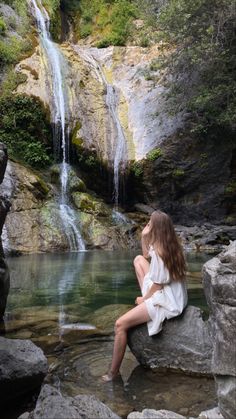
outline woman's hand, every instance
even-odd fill
[[[138,305],[144,302],[144,298],[142,297],[137,297],[135,301],[135,304]]]
[[[151,225],[150,220],[148,223],[144,228],[141,233],[142,235],[143,236],[144,236],[149,233],[151,229]]]

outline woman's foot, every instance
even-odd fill
[[[101,377],[104,382],[108,382],[112,381],[119,376],[120,376],[119,370],[117,373],[115,373],[109,372]]]

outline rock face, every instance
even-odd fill
[[[128,336],[128,343],[131,350],[138,360],[142,365],[154,368],[161,367],[166,367],[192,373],[205,374],[212,374],[211,366],[212,346],[209,331],[210,326],[208,321],[204,322],[202,318],[200,309],[195,307],[190,306],[185,309],[183,314],[177,318],[166,321],[161,332],[155,336],[149,337],[146,325],[141,325],[130,330]]]
[[[19,419],[63,419],[67,418],[76,419],[82,419],[86,418],[95,419],[103,419],[105,418],[118,419],[120,418],[105,405],[93,396],[81,395],[74,397],[70,397],[62,396],[61,392],[50,385],[44,385],[38,399],[35,410],[30,413],[27,412],[20,416]]]
[[[217,386],[219,405],[221,412],[225,419],[231,419],[235,418],[236,412],[236,342],[235,338],[236,320],[236,241],[234,241],[220,254],[206,263],[203,269],[203,279],[205,292],[207,300],[211,313],[211,333],[213,345],[212,369]]]
[[[6,215],[9,209],[10,204],[6,196],[2,193],[0,193],[0,322],[3,317],[5,311],[7,299],[8,294],[10,285],[10,280],[8,268],[4,259],[4,255],[2,245],[2,240],[1,238],[3,226],[5,221]],[[0,143],[0,183],[2,183],[4,176],[7,164],[7,152],[6,148],[4,144]]]
[[[236,221],[234,168],[236,156],[235,144],[231,139],[224,141],[205,140],[197,139],[186,131],[184,112],[172,115],[168,112],[167,88],[163,82],[167,75],[157,67],[163,45],[158,44],[146,49],[136,46],[112,47],[100,49],[64,43],[59,47],[69,65],[67,71],[63,76],[67,81],[69,118],[72,135],[74,163],[82,169],[89,187],[106,196],[111,197],[113,167],[118,143],[117,122],[125,138],[124,154],[122,158],[130,169],[126,204],[130,206],[138,202],[161,208],[173,217],[175,222],[188,225],[201,221],[221,222],[232,225]],[[42,52],[38,46],[34,54],[20,63],[17,69],[27,75],[27,81],[18,87],[18,92],[39,97],[47,106],[52,107],[52,102],[47,85],[47,75],[42,64]],[[151,154],[156,148],[160,154]],[[113,115],[109,110],[113,103]]]
[[[60,211],[58,180],[59,172],[58,167],[53,166],[45,181],[43,177],[17,163],[10,162],[7,168],[6,175],[0,189],[0,193],[4,193],[8,200],[13,203],[6,219],[4,235],[4,248],[11,253],[29,253],[63,251],[70,249],[65,227],[64,220]],[[115,249],[133,246],[132,237],[132,232],[136,230],[137,226],[129,220],[118,216],[113,210],[100,199],[86,192],[86,186],[72,168],[69,175],[68,194],[74,209],[73,215],[75,224],[82,234],[87,248]]]
[[[7,402],[7,401],[15,398],[20,395],[31,391],[31,390],[40,386],[47,372],[47,361],[41,349],[36,346],[29,340],[7,339],[0,336],[0,385],[1,401]]]
[[[195,140],[180,131],[166,139],[160,146],[161,154],[156,159],[148,158],[139,163],[140,167],[134,171],[133,177],[130,181],[130,198],[135,202],[143,202],[156,208],[160,208],[171,215],[175,223],[186,225],[202,224],[203,222],[236,224],[236,210],[235,205],[236,189],[232,188],[234,176],[233,169],[235,165],[236,155],[234,145],[227,148],[224,142],[219,142]]]

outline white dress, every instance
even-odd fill
[[[187,290],[185,281],[177,281],[171,280],[169,272],[162,259],[154,250],[151,245],[149,252],[151,259],[150,267],[148,273],[145,275],[143,284],[142,293],[143,297],[147,293],[151,286],[155,283],[163,285],[163,289],[154,292],[152,296],[145,301],[146,306],[151,320],[147,323],[149,336],[156,334],[161,331],[163,320],[171,318],[180,315],[187,304]]]

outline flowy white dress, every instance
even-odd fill
[[[154,335],[161,331],[164,320],[180,315],[187,304],[187,290],[185,281],[179,281],[171,280],[169,272],[162,259],[155,251],[151,245],[149,250],[149,254],[151,258],[150,267],[148,273],[145,275],[142,290],[143,297],[147,293],[151,286],[155,283],[163,285],[163,288],[153,293],[151,297],[145,300],[145,303],[151,320],[147,323],[149,336]]]

